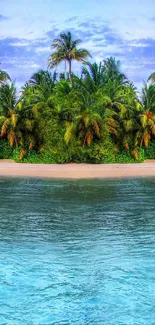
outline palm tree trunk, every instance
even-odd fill
[[[66,59],[65,62],[65,80],[67,80],[66,67]]]
[[[71,60],[68,60],[69,70],[69,80],[71,81],[72,80],[71,69]]]

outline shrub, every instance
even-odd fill
[[[145,148],[145,159],[155,159],[155,141],[151,141],[153,142],[150,142],[148,147]]]
[[[8,142],[6,141],[8,140],[0,140],[0,159],[12,159],[13,153],[13,148],[10,147]]]

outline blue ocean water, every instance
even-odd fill
[[[101,325],[155,325],[155,179],[99,180],[61,181],[25,179],[14,179],[0,178],[0,325]]]

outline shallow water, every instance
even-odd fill
[[[15,179],[6,179],[0,178],[0,325],[59,325],[155,325],[155,319],[155,179],[113,180],[54,181],[50,180]]]

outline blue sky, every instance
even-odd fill
[[[53,38],[57,37],[60,32],[70,30],[74,36],[83,39],[83,46],[90,50],[94,61],[100,61],[110,56],[114,56],[122,62],[122,69],[132,81],[134,81],[138,88],[151,72],[155,71],[155,1],[153,0],[87,0],[21,0],[1,0],[0,17],[0,56],[1,68],[7,70],[10,74],[12,78],[16,80],[18,86],[24,83],[37,70],[47,67],[47,59],[51,52],[50,48]],[[74,69],[77,74],[80,70],[80,65],[75,63]],[[64,70],[63,65],[58,68]]]

